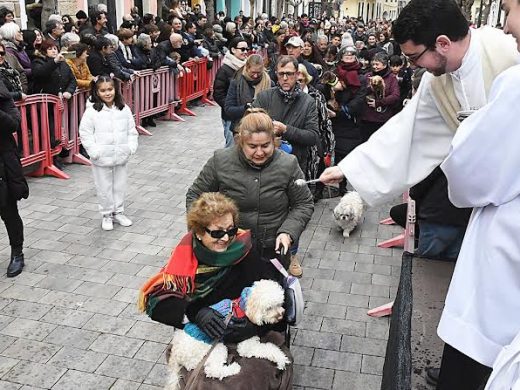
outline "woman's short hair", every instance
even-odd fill
[[[264,59],[261,55],[257,54],[251,54],[247,59],[245,65],[245,67],[249,69],[249,68],[253,66],[257,66],[264,65]]]
[[[142,48],[147,44],[151,44],[151,38],[148,34],[142,33],[137,37],[136,45]]]
[[[46,55],[48,49],[55,47],[57,48],[57,44],[52,40],[48,39],[45,39],[42,43],[40,47],[39,52],[44,55]]]
[[[72,45],[80,42],[80,37],[77,33],[68,32],[63,34],[61,38],[60,37],[61,46],[67,48]]]
[[[208,226],[217,218],[221,217],[230,213],[232,215],[235,226],[238,222],[238,208],[232,199],[218,192],[209,192],[201,194],[198,199],[193,202],[187,214],[187,223],[188,229],[198,234],[203,234]]]
[[[372,60],[372,62],[379,62],[385,65],[386,66],[388,66],[389,61],[389,57],[387,53],[385,52],[379,52],[375,54]]]
[[[305,80],[305,84],[308,85],[312,82],[313,78],[308,72],[307,69],[304,64],[299,64],[298,66],[298,70],[303,76]]]
[[[254,134],[265,133],[274,141],[275,137],[273,121],[264,109],[258,108],[251,108],[246,110],[246,111],[238,126],[238,145],[243,146],[245,141]]]
[[[108,39],[111,43],[112,46],[117,49],[119,44],[119,39],[116,35],[110,34],[106,34],[104,37]]]
[[[5,40],[10,41],[14,41],[15,39],[16,34],[20,31],[20,27],[15,23],[6,23],[0,27],[0,36]]]
[[[244,38],[240,37],[236,37],[232,39],[231,40],[229,44],[229,48],[230,50],[234,48],[235,49],[237,48],[239,43],[244,42],[246,42]]]
[[[233,22],[228,22],[225,27],[226,31],[230,33],[232,30],[237,28],[236,24]]]

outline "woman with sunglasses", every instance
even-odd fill
[[[229,52],[226,53],[223,60],[223,64],[216,73],[213,89],[213,96],[215,100],[221,108],[221,117],[224,129],[225,147],[229,147],[234,144],[233,135],[231,128],[231,120],[225,112],[225,108],[226,98],[231,81],[235,76],[236,71],[244,66],[249,48],[248,43],[242,38],[238,37],[232,39],[229,44]]]
[[[229,198],[218,192],[202,193],[193,203],[187,215],[188,232],[174,249],[166,266],[148,280],[140,290],[138,307],[153,320],[181,329],[186,322],[185,318],[194,323],[207,335],[214,339],[221,339],[227,346],[257,335],[280,346],[290,356],[288,349],[283,346],[285,323],[269,326],[257,327],[246,319],[226,325],[221,314],[209,307],[224,299],[234,299],[240,296],[242,289],[261,279],[281,280],[280,274],[272,264],[261,259],[253,249],[251,232],[237,228],[239,212],[236,204]],[[226,378],[222,381],[206,378],[203,369],[197,379],[198,389],[224,389],[243,388],[236,383],[256,377],[247,388],[252,389],[289,389],[292,381],[292,365],[280,373],[272,363],[267,364],[260,359],[240,359],[231,347],[229,353],[241,366],[241,374]],[[194,375],[193,371],[183,377],[187,381],[190,375]]]
[[[187,192],[187,209],[203,192],[218,191],[235,200],[240,211],[239,227],[251,230],[253,243],[260,255],[266,258],[275,257],[277,252],[287,253],[292,244],[296,243],[311,217],[314,209],[313,198],[308,187],[295,185],[296,179],[305,179],[296,157],[285,153],[275,148],[275,133],[273,121],[266,111],[258,109],[248,109],[238,126],[237,144],[232,148],[217,150],[204,167],[197,178]],[[295,276],[301,276],[301,268],[291,265],[286,261],[284,265]]]

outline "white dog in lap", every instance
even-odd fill
[[[364,205],[362,200],[358,193],[354,191],[348,191],[341,199],[339,203],[335,208],[333,212],[335,221],[339,229],[343,231],[343,235],[346,239],[354,229],[363,219]]]
[[[246,287],[239,298],[232,300],[226,299],[210,307],[226,317],[231,311],[233,318],[241,318],[246,317],[255,325],[273,324],[282,320],[284,315],[284,290],[277,282],[270,280],[262,280],[254,283],[252,287]],[[193,323],[188,323],[183,330],[176,330],[170,346],[170,352],[168,358],[168,363],[170,370],[170,376],[165,390],[179,390],[179,372],[182,366],[189,371],[194,370],[210,350],[214,341]],[[240,356],[248,358],[256,357],[269,360],[276,364],[278,370],[283,370],[290,362],[289,358],[285,355],[279,347],[271,343],[261,343],[259,337],[255,336],[241,342],[237,346],[237,351]],[[220,342],[213,349],[204,364],[203,369],[207,377],[221,380],[226,377],[238,374],[242,367],[236,362],[227,365],[228,352],[226,346]]]

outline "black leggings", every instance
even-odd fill
[[[8,235],[12,253],[12,255],[17,255],[21,253],[23,248],[24,235],[23,234],[23,222],[19,214],[17,206],[17,201],[8,194],[6,201],[5,207],[0,207],[0,214],[1,218],[4,222]]]

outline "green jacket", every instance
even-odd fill
[[[220,192],[228,196],[236,202],[240,212],[238,227],[251,230],[254,243],[260,252],[266,248],[270,250],[274,249],[276,236],[281,233],[288,233],[294,242],[298,239],[311,218],[314,208],[313,198],[308,186],[296,186],[295,179],[305,178],[296,158],[276,149],[272,157],[262,168],[251,165],[237,145],[231,148],[217,150],[208,161],[188,191],[186,197],[187,209],[203,192]]]

